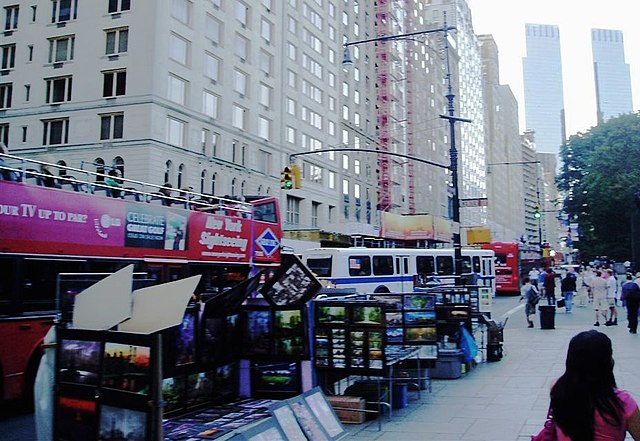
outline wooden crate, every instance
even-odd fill
[[[365,422],[366,416],[365,411],[364,413],[366,403],[364,398],[348,396],[327,396],[327,398],[341,422],[348,424],[360,424]],[[356,409],[354,410],[348,410],[350,409]]]

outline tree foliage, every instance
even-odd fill
[[[570,137],[560,150],[560,158],[563,165],[557,180],[558,188],[565,193],[564,210],[571,222],[578,222],[581,239],[575,244],[585,259],[592,259],[597,256],[605,255],[618,261],[631,260],[631,216],[638,209],[636,198],[640,191],[640,114],[628,114],[610,120],[605,123],[592,128],[586,133],[580,133]]]

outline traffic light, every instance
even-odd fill
[[[289,190],[293,188],[293,184],[292,177],[293,175],[289,166],[286,166],[281,172],[281,189],[285,190]]]
[[[534,209],[534,218],[539,219],[541,218],[541,214],[538,206],[537,205]]]
[[[293,185],[295,189],[300,189],[302,184],[301,179],[301,170],[299,165],[295,164],[290,164],[290,169],[293,176]]]

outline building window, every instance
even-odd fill
[[[208,15],[206,16],[205,31],[205,36],[209,39],[216,45],[221,45],[222,23],[218,20],[212,16]]]
[[[1,50],[1,54],[0,67],[3,70],[7,69],[11,69],[15,67],[15,57],[16,47],[15,43],[10,45],[6,45],[0,46]]]
[[[173,0],[172,9],[172,16],[181,22],[185,24],[189,25],[190,21],[191,2],[187,0]]]
[[[108,115],[101,115],[101,125],[100,140],[119,139],[123,138],[123,130],[124,114],[110,114]]]
[[[287,126],[285,130],[286,130],[286,138],[287,142],[294,144],[295,142],[296,136],[296,132],[295,128],[288,126]]]
[[[258,136],[266,140],[270,140],[271,138],[271,121],[268,119],[261,116],[260,116],[258,121],[259,125],[258,130]]]
[[[218,148],[220,142],[221,136],[218,132],[214,132],[211,139],[212,141],[212,154],[211,152],[212,157],[216,157],[217,156]]]
[[[300,217],[300,199],[291,196],[287,196],[287,203],[286,222],[290,224],[298,225]]]
[[[311,226],[316,228],[319,226],[318,223],[318,216],[320,205],[320,203],[316,202],[312,202],[311,213]]]
[[[336,183],[336,176],[335,172],[329,171],[328,176],[328,187],[331,189],[335,189]]]
[[[113,55],[122,53],[126,53],[128,50],[128,28],[121,28],[119,29],[114,29],[106,30],[106,44],[105,55]]]
[[[8,6],[4,8],[5,12],[5,26],[4,30],[8,31],[15,30],[18,28],[19,5],[11,5],[13,6]]]
[[[258,99],[259,103],[266,107],[270,107],[271,105],[272,98],[273,92],[272,88],[262,83],[259,85],[258,92],[259,96]]]
[[[246,95],[247,89],[247,74],[238,70],[234,70],[233,77],[234,90],[242,95]]]
[[[269,152],[260,149],[259,154],[259,160],[257,165],[260,172],[264,173],[265,175],[269,175],[271,170],[272,154]]]
[[[182,147],[184,143],[185,126],[186,126],[185,122],[179,120],[168,116],[167,121],[167,143],[175,146]]]
[[[49,51],[48,62],[52,63],[70,61],[74,59],[74,53],[75,35],[59,37],[49,39]]]
[[[187,66],[188,61],[188,57],[189,43],[188,41],[174,34],[170,35],[170,41],[169,54],[170,58],[179,63]]]
[[[56,23],[65,22],[77,18],[78,0],[53,0],[52,18],[51,23]]]
[[[30,100],[31,85],[27,84],[23,87],[25,87],[25,101],[27,102],[31,101]]]
[[[259,57],[259,62],[260,70],[262,70],[265,74],[266,75],[270,75],[272,72],[273,61],[273,57],[270,53],[263,51],[261,51]]]
[[[69,123],[69,118],[60,118],[62,119],[44,120],[43,123],[43,145],[53,145],[66,144],[68,143]]]
[[[12,103],[12,83],[5,83],[0,85],[0,109],[6,109],[11,107]]]
[[[6,124],[0,124],[0,141],[7,145],[9,144],[9,125],[8,123]]]
[[[111,13],[118,13],[124,11],[130,10],[130,0],[109,0],[108,5],[108,12]]]
[[[172,101],[181,105],[185,105],[186,100],[187,82],[184,80],[176,76],[170,74],[168,78],[168,99]]]
[[[33,45],[29,45],[27,46],[28,52],[28,57],[27,57],[29,62],[32,62],[33,60],[33,49],[34,49]]]
[[[56,103],[67,102],[71,100],[72,88],[72,77],[59,77],[59,78],[46,79],[46,103]]]
[[[261,21],[261,25],[260,32],[263,39],[268,43],[272,42],[273,34],[273,24],[265,19],[263,18]]]
[[[218,108],[219,100],[218,96],[210,92],[205,90],[203,93],[203,113],[212,118],[218,118]]]
[[[236,1],[234,9],[234,13],[235,17],[240,23],[243,28],[247,26],[249,17],[249,7],[244,3],[240,1]]]
[[[246,61],[249,57],[249,40],[243,36],[239,35],[235,35],[235,42],[234,46],[235,54],[240,57],[241,61]]]
[[[103,72],[103,97],[112,97],[125,95],[126,89],[126,73],[125,69],[120,71],[115,71]]]
[[[219,81],[220,63],[220,59],[209,53],[205,53],[204,68],[204,72],[207,77],[215,81]]]
[[[232,125],[239,129],[246,129],[246,125],[247,111],[246,109],[234,103],[232,110]]]
[[[206,156],[210,146],[210,140],[211,138],[210,131],[207,129],[202,128],[201,133],[201,153]]]

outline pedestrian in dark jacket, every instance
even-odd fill
[[[628,325],[630,333],[635,334],[637,333],[638,319],[638,309],[640,305],[640,286],[633,281],[633,275],[629,273],[626,276],[626,281],[621,288],[621,300],[626,304]]]
[[[556,284],[555,280],[558,275],[551,268],[547,268],[543,283],[544,289],[544,295],[546,296],[548,305],[555,305],[556,303],[555,290]]]
[[[576,283],[577,277],[572,267],[570,267],[567,272],[565,276],[561,281],[561,294],[565,301],[565,313],[571,313],[572,309],[573,301],[573,297],[575,293],[577,288]]]

